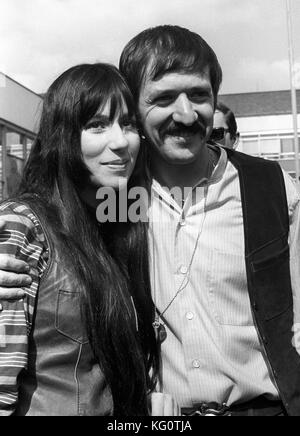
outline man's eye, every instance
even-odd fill
[[[205,101],[210,100],[211,96],[208,94],[201,93],[197,92],[196,92],[189,95],[189,99],[194,102],[198,103],[207,102]]]
[[[155,104],[159,106],[163,106],[171,104],[174,99],[174,97],[170,95],[164,95],[159,97],[155,100]]]

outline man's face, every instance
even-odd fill
[[[214,115],[214,129],[224,129],[224,135],[222,139],[218,139],[217,142],[222,145],[223,145],[228,148],[234,148],[234,145],[236,141],[236,137],[231,137],[231,135],[229,131],[229,127],[227,123],[225,115],[220,111],[217,110]]]
[[[138,106],[140,117],[145,135],[160,157],[169,163],[186,165],[196,161],[199,157],[210,135],[213,123],[214,107],[214,96],[208,72],[205,72],[201,75],[174,72],[165,74],[161,79],[154,81],[147,79],[141,91]]]

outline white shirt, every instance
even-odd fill
[[[278,399],[278,392],[272,381],[253,320],[246,278],[243,216],[238,172],[228,159],[225,151],[220,148],[221,156],[212,176],[200,190],[196,203],[192,204],[191,195],[182,210],[157,181],[153,182],[150,215],[153,221],[150,230],[150,258],[153,298],[159,311],[163,313],[179,289],[183,288],[162,317],[168,333],[166,341],[162,345],[163,391],[172,395],[181,407],[191,407],[203,402],[215,402],[231,405],[238,402],[245,402],[264,394],[273,399]],[[296,316],[300,319],[300,277],[299,241],[300,197],[293,183],[288,176],[284,174],[287,191],[291,226],[290,243],[292,281]]]

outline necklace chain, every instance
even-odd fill
[[[184,291],[189,282],[190,278],[191,269],[195,256],[202,231],[204,223],[204,220],[202,220],[201,225],[199,229],[197,237],[193,251],[187,270],[187,272],[179,287],[179,288],[174,296],[166,307],[161,313],[157,310],[156,301],[155,302],[157,318],[156,321],[157,323],[159,317],[161,320],[162,318],[172,305],[175,300],[177,299],[178,295]],[[207,192],[205,194],[205,201],[207,196]],[[204,209],[205,211],[205,207],[204,205]],[[156,294],[155,292],[155,296],[156,298]],[[206,189],[207,190],[207,186]]]
[[[165,326],[160,321],[172,305],[177,298],[180,293],[184,291],[189,282],[191,270],[192,265],[194,260],[200,237],[202,232],[205,219],[205,214],[200,226],[197,237],[191,258],[188,267],[187,272],[176,293],[163,311],[159,312],[157,308],[156,293],[155,267],[155,249],[154,242],[153,213],[152,215],[152,235],[153,245],[152,249],[153,265],[153,278],[154,288],[155,320],[153,324],[154,328],[158,329],[162,326]],[[208,174],[213,171],[216,165],[214,163],[214,159],[212,159],[212,153],[208,148],[210,156],[208,168]],[[204,196],[205,200],[204,207],[204,212],[206,208],[207,193],[208,189],[208,185],[205,185],[205,191],[206,191]],[[183,201],[184,206],[185,201]]]

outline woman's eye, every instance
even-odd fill
[[[107,127],[104,123],[100,122],[90,122],[85,128],[85,130],[97,131],[98,132],[105,130],[106,126]]]
[[[136,132],[137,128],[137,124],[136,122],[132,120],[127,120],[129,121],[125,121],[122,123],[122,127],[125,129],[131,130],[135,130]]]

